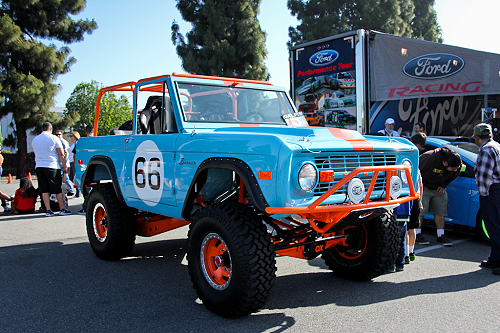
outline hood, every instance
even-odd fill
[[[277,137],[292,150],[297,149],[302,149],[303,151],[316,150],[333,150],[352,151],[413,150],[417,148],[407,140],[403,138],[390,138],[378,136],[365,137],[358,132],[344,129],[327,127],[288,127],[284,126],[278,127],[255,126],[249,127],[229,127],[216,129],[213,133],[238,134],[245,134],[249,136],[258,135],[259,140],[266,140],[266,137]]]

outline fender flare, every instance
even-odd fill
[[[182,216],[187,220],[191,220],[191,213],[192,203],[195,199],[195,193],[194,188],[197,183],[201,173],[211,168],[228,169],[234,171],[243,181],[246,189],[249,194],[253,204],[256,209],[257,210],[265,213],[265,208],[269,206],[258,183],[257,179],[249,166],[241,160],[235,158],[219,157],[214,158],[210,158],[202,162],[199,166],[193,178],[188,191],[188,194],[185,199],[182,210]]]
[[[95,171],[97,166],[103,166],[107,171],[114,188],[117,197],[122,203],[126,203],[124,198],[122,194],[120,186],[118,182],[116,171],[114,164],[111,158],[101,155],[94,155],[90,160],[84,173],[82,177],[82,186],[81,190],[83,195],[88,195],[89,192],[87,191],[86,186],[88,186],[94,182],[101,180],[99,179],[95,179]]]

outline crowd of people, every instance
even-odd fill
[[[445,217],[448,212],[448,197],[446,187],[460,175],[462,162],[459,154],[448,148],[442,147],[422,153],[423,148],[426,144],[425,125],[420,122],[415,124],[414,130],[415,134],[409,139],[420,151],[417,185],[420,198],[412,202],[404,203],[394,209],[394,214],[400,230],[399,253],[395,263],[388,272],[404,271],[404,264],[409,264],[416,259],[414,251],[415,243],[423,245],[431,244],[421,233],[421,226],[425,215],[430,213],[434,215],[434,222],[436,226],[436,242],[445,246],[453,246],[452,242],[445,236]],[[480,266],[486,268],[493,268],[493,273],[500,275],[500,144],[493,140],[492,129],[489,124],[481,123],[474,127],[473,134],[476,145],[480,148],[475,167],[475,178],[479,193],[481,211],[491,242],[491,253],[487,260],[482,261]],[[394,119],[388,118],[385,123],[385,128],[378,132],[389,137],[400,137],[399,133],[394,130],[395,124]]]
[[[47,218],[55,215],[54,211],[59,211],[59,215],[70,215],[71,213],[68,208],[68,197],[74,196],[76,198],[80,196],[80,189],[74,184],[75,170],[75,160],[76,144],[80,136],[77,131],[73,131],[67,135],[72,142],[71,146],[63,137],[63,131],[57,130],[53,134],[53,128],[51,122],[47,122],[42,125],[42,132],[34,138],[31,143],[35,156],[35,168],[37,177],[38,189],[34,187],[30,177],[26,176],[21,177],[19,183],[19,188],[11,197],[0,190],[0,198],[5,212],[12,212],[18,214],[26,214],[35,212],[35,205],[39,196],[41,204],[39,211],[44,213]],[[88,125],[86,132],[93,132],[93,125]],[[79,210],[78,214],[85,214],[85,210]],[[3,160],[3,156],[0,160],[0,167]],[[8,207],[10,203],[12,207]]]

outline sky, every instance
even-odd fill
[[[174,20],[179,23],[182,35],[191,30],[191,24],[184,21],[176,7],[176,0],[87,0],[87,5],[84,11],[73,18],[94,19],[99,27],[90,35],[85,35],[84,41],[67,45],[71,50],[70,54],[77,60],[68,73],[58,77],[56,83],[60,85],[61,89],[55,98],[55,107],[64,107],[66,102],[74,88],[80,83],[94,80],[108,86],[176,72],[185,73],[171,41],[171,25]],[[436,0],[435,8],[438,20],[443,32],[444,43],[451,45],[500,54],[500,44],[498,37],[500,26],[498,18],[500,14],[500,0]],[[286,7],[287,0],[262,0],[258,17],[261,27],[266,33],[266,46],[268,55],[265,63],[271,76],[270,81],[276,85],[289,88],[289,70],[287,42],[289,26],[296,27],[299,23]]]

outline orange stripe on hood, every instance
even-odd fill
[[[335,128],[328,128],[328,129],[332,135],[336,137],[337,139],[344,140],[352,144],[354,152],[355,151],[370,151],[374,150],[374,149],[373,145],[369,142],[363,139],[355,137],[352,132],[353,131],[343,129]]]

